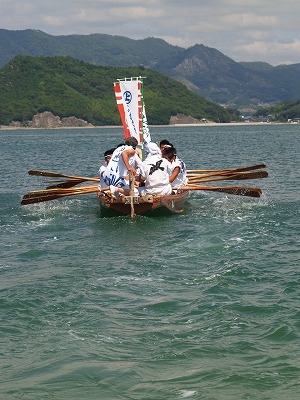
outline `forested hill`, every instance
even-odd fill
[[[144,76],[144,96],[149,124],[165,125],[169,123],[170,117],[179,114],[184,114],[197,119],[203,118],[218,122],[227,122],[238,119],[234,113],[190,91],[182,84],[157,72],[140,67],[132,67],[128,68],[95,66],[69,57],[43,57],[17,56],[0,70],[0,124],[6,125],[13,121],[18,121],[22,122],[31,120],[34,115],[39,112],[49,111],[60,117],[75,116],[95,125],[121,125],[113,90],[113,82],[120,78],[135,76]]]

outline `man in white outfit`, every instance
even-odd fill
[[[106,169],[103,174],[103,178],[106,185],[110,186],[111,192],[114,193],[118,192],[125,193],[130,190],[129,175],[131,173],[135,176],[137,175],[137,171],[142,167],[142,161],[139,157],[136,152],[136,147],[138,143],[137,139],[133,137],[129,137],[129,138],[125,140],[125,144],[115,149],[109,162]]]
[[[148,154],[142,165],[141,172],[141,178],[144,182],[145,186],[140,188],[140,192],[142,195],[149,194],[154,194],[167,195],[172,193],[172,187],[169,181],[171,170],[171,163],[166,159],[161,157],[161,153],[159,147],[154,143],[149,143],[147,150]]]
[[[171,162],[172,166],[172,173],[170,177],[170,181],[173,188],[179,188],[185,185],[188,181],[186,171],[186,166],[182,159],[178,158],[176,150],[172,144],[168,140],[164,139],[160,143],[160,148],[162,155],[166,157]]]
[[[188,181],[186,173],[186,166],[184,162],[179,158],[178,157],[176,153],[176,149],[173,147],[169,148],[166,148],[163,152],[163,156],[167,154],[167,157],[171,163],[172,167],[172,173],[170,177],[170,182],[173,188],[179,188],[187,184]]]

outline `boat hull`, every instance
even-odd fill
[[[101,215],[132,215],[133,213],[136,215],[153,215],[179,214],[183,213],[186,201],[189,195],[189,191],[184,191],[169,195],[157,195],[135,196],[123,196],[116,198],[100,192],[98,195],[101,211]]]

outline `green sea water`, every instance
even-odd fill
[[[265,179],[227,183],[263,188],[263,196],[259,199],[208,192],[191,193],[184,215],[152,218],[138,216],[133,222],[129,217],[102,218],[95,194],[68,197],[50,202],[21,206],[20,201],[26,191],[46,187],[46,178],[27,175],[28,169],[39,169],[75,175],[94,176],[102,162],[102,153],[122,141],[122,132],[120,128],[0,131],[1,176],[0,197],[0,399],[116,400],[121,399],[148,400],[202,399],[209,400],[280,399],[295,400],[300,398],[300,279],[299,212],[300,198],[299,181],[300,125],[258,125],[249,126],[159,127],[151,129],[153,141],[169,138],[190,169],[232,168],[265,163],[270,176]]]

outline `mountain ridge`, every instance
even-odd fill
[[[0,29],[0,67],[5,65],[17,55],[21,54],[33,56],[68,56],[94,65],[118,67],[142,67],[154,70],[164,74],[182,83],[192,91],[214,102],[228,107],[241,109],[245,108],[255,110],[259,108],[273,105],[280,102],[298,100],[300,96],[300,64],[272,66],[262,61],[258,62],[237,62],[231,59],[216,49],[208,47],[203,44],[196,44],[186,49],[168,43],[162,39],[151,37],[136,40],[121,36],[96,33],[87,35],[74,35],[53,36],[41,31],[31,29],[16,31]]]

